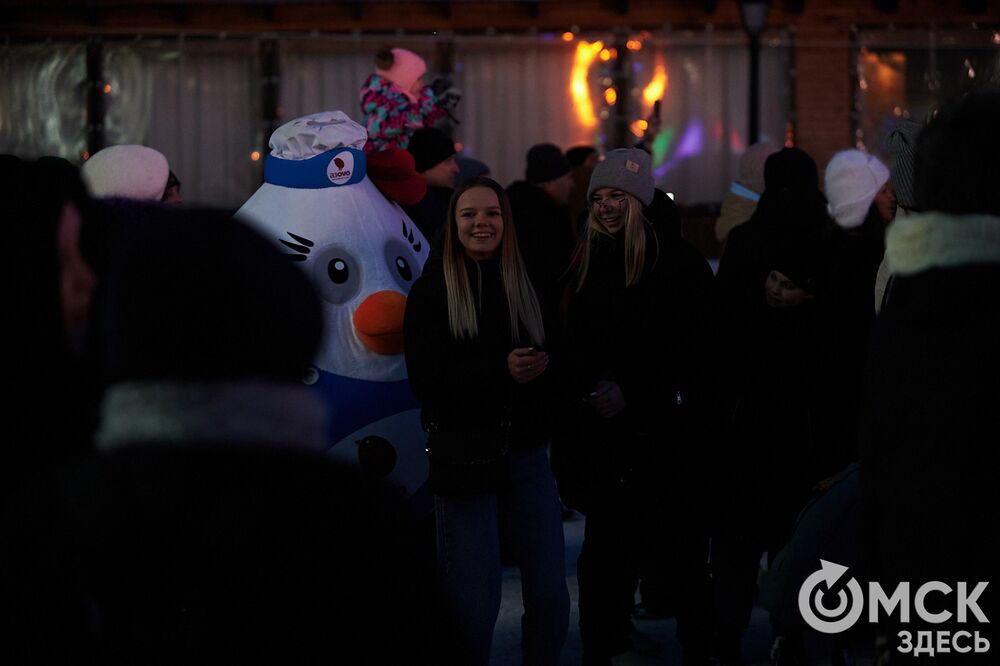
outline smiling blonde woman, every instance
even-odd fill
[[[588,191],[590,211],[586,233],[579,249],[575,288],[568,303],[569,396],[553,454],[565,503],[586,513],[585,537],[577,571],[580,588],[580,625],[585,664],[606,664],[613,656],[630,651],[630,619],[640,559],[651,556],[651,541],[665,547],[661,575],[669,576],[686,664],[707,656],[707,599],[702,593],[707,585],[704,557],[708,544],[698,495],[701,466],[694,461],[698,450],[691,434],[705,403],[702,381],[716,299],[713,277],[705,259],[652,212],[655,193],[650,155],[637,148],[612,150],[594,170]]]
[[[445,605],[439,646],[441,663],[485,665],[489,660],[493,629],[500,608],[502,571],[498,530],[502,526],[512,553],[521,570],[524,608],[522,644],[525,664],[556,664],[566,635],[569,609],[560,503],[546,452],[551,416],[552,380],[541,308],[518,251],[507,195],[495,181],[480,177],[457,188],[451,200],[441,260],[430,260],[408,296],[405,321],[406,360],[411,386],[420,402],[430,464],[430,487],[435,495],[438,562]]]

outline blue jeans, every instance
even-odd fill
[[[556,664],[567,633],[569,610],[569,599],[566,584],[564,545],[560,502],[544,446],[528,451],[512,451],[508,457],[510,487],[501,493],[458,497],[436,497],[438,563],[448,615],[453,629],[453,662],[471,666],[488,663],[494,627],[501,603],[502,568],[498,531],[501,520],[513,555],[520,568],[524,609],[522,620],[522,649],[524,664],[528,666]]]

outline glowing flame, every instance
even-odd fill
[[[604,47],[602,42],[598,41],[591,44],[585,41],[580,41],[577,47],[571,77],[570,89],[577,115],[580,122],[586,128],[594,127],[598,121],[594,114],[593,105],[590,98],[590,92],[587,80],[587,75],[591,64]]]
[[[653,78],[643,91],[643,97],[646,102],[651,105],[657,100],[662,99],[667,88],[668,84],[668,77],[664,65],[657,64]]]
[[[607,49],[603,49],[600,53],[600,58],[602,61],[606,61],[610,60],[611,56],[611,52]]]
[[[568,42],[572,41],[574,39],[574,35],[572,32],[568,31],[562,34],[562,40]]]
[[[604,92],[604,98],[607,105],[612,106],[616,103],[617,99],[617,91],[613,88],[607,88]]]

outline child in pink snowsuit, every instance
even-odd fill
[[[362,85],[360,102],[369,138],[365,147],[366,153],[390,147],[406,149],[413,131],[422,127],[430,127],[446,115],[430,86],[424,85],[423,76],[426,71],[426,64],[418,55],[405,49],[395,48],[381,51],[376,56],[376,69]]]

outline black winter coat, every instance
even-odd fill
[[[588,501],[578,493],[592,493],[639,469],[655,473],[667,459],[677,464],[674,468],[696,469],[698,452],[689,440],[699,428],[707,406],[711,368],[708,362],[718,303],[715,281],[706,260],[688,243],[665,230],[646,223],[646,264],[641,282],[626,288],[624,241],[603,233],[594,241],[587,278],[581,289],[573,293],[570,303],[567,348],[570,366],[567,397],[558,446],[553,451],[554,465],[559,468],[564,499],[571,502]],[[619,416],[604,420],[582,402],[600,380],[614,381],[621,389],[627,407]]]
[[[954,217],[931,213],[896,220],[888,233],[888,256],[894,272],[892,291],[876,323],[868,370],[868,403],[862,418],[862,470],[877,569],[876,576],[887,591],[898,581],[909,581],[912,589],[928,581],[957,582],[994,581],[1000,556],[1000,493],[995,456],[1000,435],[1000,281],[1000,217]],[[950,622],[933,628],[989,631],[996,624],[997,593],[992,582],[978,603],[993,625],[962,626]],[[995,663],[993,652],[983,655],[985,663]]]
[[[458,432],[500,428],[503,421],[510,421],[511,446],[538,446],[546,441],[549,429],[551,385],[550,370],[529,384],[515,384],[508,371],[507,357],[514,348],[532,346],[529,337],[522,330],[521,343],[511,340],[508,305],[502,286],[499,261],[465,261],[476,303],[479,333],[474,339],[456,340],[449,331],[446,289],[442,263],[432,259],[412,288],[407,300],[404,327],[406,361],[410,384],[422,407],[421,420],[426,429],[432,422],[438,429]]]

